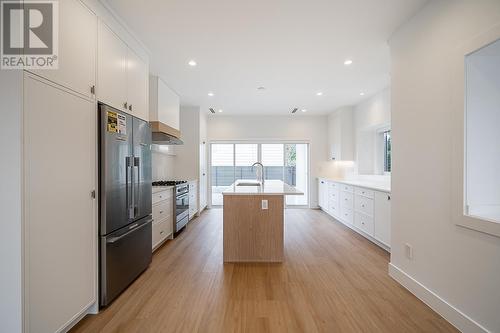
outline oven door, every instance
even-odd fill
[[[182,220],[186,217],[188,217],[189,211],[189,195],[190,194],[186,193],[176,197],[176,222],[178,222]]]

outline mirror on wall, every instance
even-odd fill
[[[500,40],[496,41],[466,56],[465,61],[466,78],[465,120],[465,214],[490,221],[500,223],[500,92]]]

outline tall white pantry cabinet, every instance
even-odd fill
[[[140,45],[101,3],[95,0],[59,0],[59,66],[57,70],[0,71],[0,82],[2,107],[1,138],[2,155],[14,166],[3,168],[1,199],[6,220],[2,221],[2,229],[11,233],[0,235],[1,260],[10,265],[1,269],[2,280],[0,306],[0,331],[48,333],[67,331],[86,314],[97,311],[98,291],[97,277],[98,259],[97,195],[98,177],[97,169],[98,143],[97,125],[98,121],[97,105],[101,95],[104,102],[111,104],[121,96],[120,102],[127,102],[127,112],[147,120],[149,116],[148,85],[149,67],[147,53]],[[99,52],[99,40],[104,41],[99,28],[106,22],[106,32],[119,39],[115,45],[125,52],[124,77],[98,73],[103,67],[102,61],[120,53],[109,44]]]

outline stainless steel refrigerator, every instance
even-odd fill
[[[151,131],[149,123],[126,113],[103,104],[99,104],[99,189],[100,203],[99,207],[100,253],[100,306],[107,306],[141,274],[150,264],[152,256],[152,200]]]

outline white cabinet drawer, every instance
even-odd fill
[[[374,204],[373,199],[366,197],[358,195],[356,195],[355,198],[355,210],[364,214],[371,216],[373,216],[374,208]]]
[[[152,226],[152,248],[154,248],[160,244],[168,235],[169,237],[167,230],[167,221],[164,221],[160,222],[154,222]]]
[[[347,207],[342,207],[341,210],[340,219],[345,222],[352,225],[353,223],[353,213],[352,209],[346,208]]]
[[[329,190],[338,190],[339,186],[339,184],[334,182],[328,182],[328,186]]]
[[[343,191],[347,192],[354,193],[354,187],[350,185],[342,184],[340,184],[340,189]]]
[[[366,197],[373,199],[374,197],[374,191],[372,190],[367,189],[359,187],[356,187],[355,190],[355,194],[358,195]]]
[[[153,214],[153,220],[156,221],[161,221],[166,219],[172,216],[172,202],[171,202],[167,200],[154,205],[152,210]]]
[[[340,212],[338,203],[330,202],[328,210],[329,214],[335,217],[339,217],[340,216]]]
[[[372,218],[364,214],[357,212],[356,211],[355,216],[354,225],[361,230],[367,234],[371,236],[375,235],[374,234],[374,223]]]
[[[329,191],[329,200],[332,200],[338,202],[339,200],[339,191],[337,190],[331,190],[333,191]]]
[[[173,191],[174,190],[170,189],[165,191],[154,193],[152,196],[152,203],[153,205],[161,201],[168,200],[172,202],[173,200]]]
[[[348,208],[352,210],[354,205],[354,194],[352,193],[340,191],[340,205],[344,207]]]

